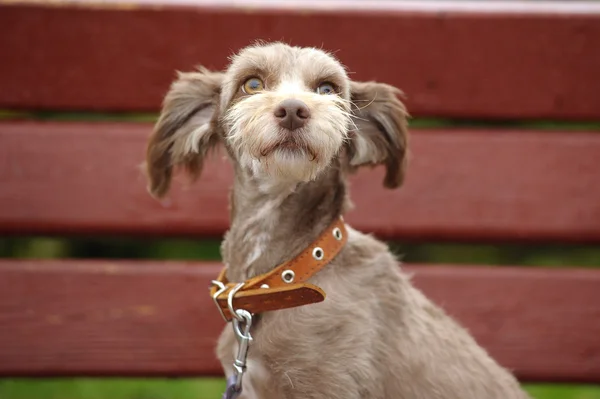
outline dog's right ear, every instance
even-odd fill
[[[216,112],[219,99],[223,73],[200,68],[198,72],[178,73],[178,78],[171,86],[163,102],[161,113],[148,142],[146,156],[146,169],[149,181],[148,190],[156,198],[163,197],[169,189],[174,167],[182,167],[186,169],[194,180],[201,172],[204,160],[207,154],[219,141],[219,135],[213,122],[213,117]]]

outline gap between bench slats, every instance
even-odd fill
[[[208,295],[209,281],[217,275],[220,265],[195,263],[82,261],[20,261],[2,260],[0,264],[0,353],[0,375],[29,375],[40,376],[63,375],[136,375],[159,376],[220,375],[221,371],[214,354],[215,341],[224,324]],[[587,270],[530,269],[444,266],[406,266],[407,271],[415,273],[414,283],[469,329],[475,337],[501,364],[512,369],[524,381],[569,381],[600,382],[600,311],[597,305],[600,300],[600,272]]]
[[[515,241],[538,240],[565,242],[600,242],[600,168],[600,134],[585,132],[547,132],[507,130],[413,130],[411,143],[412,155],[405,186],[393,191],[382,188],[382,168],[364,170],[351,179],[350,191],[357,208],[346,215],[349,223],[362,231],[373,232],[384,238],[419,240],[511,240]],[[220,236],[229,227],[227,193],[232,181],[232,169],[227,160],[215,156],[208,163],[200,181],[188,188],[176,183],[172,195],[163,205],[150,197],[146,190],[146,181],[139,166],[144,161],[145,143],[152,128],[149,124],[49,123],[1,122],[0,131],[0,234],[111,234]]]
[[[522,15],[498,5],[495,12],[459,12],[459,8],[433,13],[431,5],[415,6],[410,11],[393,2],[375,11],[352,11],[356,2],[337,2],[335,7],[325,10],[298,4],[296,9],[277,11],[260,5],[246,6],[223,8],[199,4],[182,7],[158,1],[144,6],[127,1],[127,8],[81,4],[34,5],[0,4],[0,46],[4,55],[0,68],[0,108],[127,111],[156,110],[177,70],[188,70],[199,64],[212,68],[223,68],[232,53],[258,39],[287,41],[297,45],[322,47],[335,53],[358,80],[379,80],[398,86],[408,94],[409,109],[413,115],[435,117],[517,119],[537,118],[598,120],[600,105],[600,80],[596,78],[600,65],[600,12],[592,6],[585,12],[561,13],[530,10]]]

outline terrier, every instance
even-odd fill
[[[400,90],[383,83],[350,81],[343,66],[332,55],[315,48],[299,48],[280,43],[262,43],[247,47],[234,56],[225,72],[215,72],[202,68],[195,72],[180,73],[164,100],[162,111],[147,147],[147,169],[150,194],[160,198],[168,192],[174,167],[184,167],[193,178],[199,176],[209,151],[220,145],[225,148],[236,172],[230,197],[230,227],[221,246],[225,268],[212,293],[219,309],[227,321],[232,319],[238,330],[224,329],[216,349],[226,376],[236,383],[228,397],[272,399],[322,398],[335,399],[365,398],[376,399],[522,399],[528,397],[511,374],[495,362],[462,327],[415,288],[385,244],[348,226],[340,217],[351,207],[346,179],[361,166],[385,166],[384,186],[391,189],[401,186],[407,166],[407,111],[399,99]]]

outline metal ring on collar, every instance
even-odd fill
[[[343,238],[341,229],[337,227],[335,228],[334,228],[332,232],[335,239],[339,241],[340,240]]]
[[[234,288],[231,289],[228,295],[227,302],[228,308],[232,317],[234,317],[240,321],[244,321],[244,318],[236,313],[235,309],[233,307],[233,299],[235,295],[244,285],[243,281],[242,283],[237,284]]]
[[[295,277],[295,274],[293,270],[288,269],[284,271],[283,271],[281,275],[282,280],[286,283],[288,283],[288,284],[293,282]]]
[[[324,257],[324,250],[320,247],[315,247],[313,250],[312,254],[315,260],[322,260]]]
[[[227,320],[223,311],[220,305],[219,304],[217,299],[220,294],[227,290],[227,288],[222,282],[215,280],[214,279],[211,283],[219,288],[219,290],[214,294],[212,298],[216,306],[224,320],[227,322]]]
[[[234,331],[239,339],[246,339],[250,341],[253,339],[249,331],[252,325],[252,314],[244,309],[237,309],[235,313],[239,318],[233,320]],[[241,330],[240,325],[243,321],[244,324],[244,331]]]

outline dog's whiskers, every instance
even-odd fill
[[[358,111],[360,111],[370,106],[376,100],[377,96],[377,92],[375,92],[375,96],[370,100],[353,100],[355,101],[349,100],[350,103],[356,107]],[[366,102],[368,101],[368,104],[361,108],[353,101]]]

